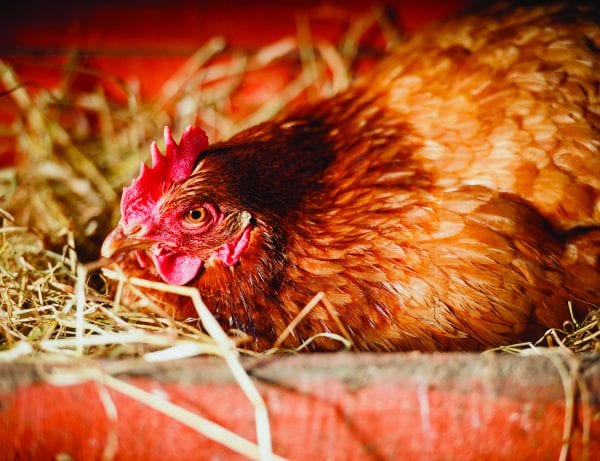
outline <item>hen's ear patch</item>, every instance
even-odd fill
[[[163,157],[155,141],[151,146],[151,168],[144,164],[141,165],[139,176],[132,183],[129,187],[124,188],[121,204],[121,212],[123,219],[127,222],[136,217],[141,217],[149,212],[160,198],[174,183],[184,179],[191,175],[198,156],[208,145],[208,138],[203,130],[189,125],[182,135],[179,145],[175,142],[168,126],[164,128],[165,153]]]

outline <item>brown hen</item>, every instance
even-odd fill
[[[496,346],[528,338],[569,318],[569,301],[581,312],[600,303],[600,21],[597,7],[547,6],[532,7],[495,7],[483,16],[468,14],[435,26],[394,49],[369,78],[333,98],[300,108],[208,148],[201,132],[190,128],[177,147],[167,131],[167,157],[154,152],[154,167],[146,171],[124,192],[121,222],[103,244],[104,256],[127,255],[120,263],[130,274],[197,286],[205,302],[223,326],[252,335],[251,349],[267,349],[316,293],[323,292],[334,312],[319,304],[299,324],[283,346],[294,347],[320,332],[348,333],[358,350],[469,350]],[[195,315],[188,299],[161,295],[179,318]],[[311,344],[314,349],[333,349],[339,344],[321,337]]]

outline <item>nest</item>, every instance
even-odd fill
[[[284,39],[254,52],[229,49],[223,38],[216,38],[205,44],[175,72],[152,101],[144,101],[134,87],[80,65],[76,56],[63,70],[63,82],[55,89],[30,88],[7,63],[0,61],[1,98],[9,98],[18,114],[12,122],[0,125],[0,137],[15,143],[15,164],[0,170],[1,224],[0,276],[3,288],[0,315],[0,361],[31,359],[50,361],[73,359],[136,358],[153,361],[207,354],[223,356],[256,408],[261,450],[269,449],[268,422],[262,401],[237,359],[236,346],[213,319],[195,290],[130,279],[114,271],[99,272],[97,260],[101,241],[119,218],[120,191],[137,173],[141,162],[147,160],[150,142],[168,124],[179,134],[189,123],[199,124],[207,131],[212,142],[224,139],[247,127],[273,117],[283,109],[305,101],[330,96],[346,88],[355,77],[360,57],[375,58],[401,36],[381,10],[357,20],[338,44],[311,40],[307,25],[302,23],[297,37]],[[562,329],[549,331],[536,345],[524,344],[502,349],[512,352],[538,346],[561,347],[575,352],[600,351],[600,311],[594,311],[580,324],[575,319]],[[180,294],[192,297],[205,329],[169,318],[139,289],[137,298],[125,305],[119,301],[124,284],[129,284],[131,292],[148,285],[157,290],[180,290]],[[248,74],[283,65],[297,74],[276,94],[265,93],[262,102],[236,110],[235,101],[243,90]],[[385,45],[379,50],[360,46],[366,33],[376,30]],[[245,440],[214,438],[245,453],[259,449]],[[80,75],[93,76],[97,83],[93,89],[80,89],[73,84]],[[123,99],[117,102],[108,97],[105,82],[120,89]],[[112,377],[112,386],[123,392],[138,393]]]

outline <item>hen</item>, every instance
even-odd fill
[[[267,349],[317,292],[323,292],[332,310],[319,303],[299,324],[283,345],[293,347],[320,332],[348,333],[358,350],[474,350],[521,340],[569,319],[569,301],[581,312],[600,303],[600,24],[597,7],[547,6],[492,9],[485,18],[472,14],[456,18],[416,36],[394,49],[369,77],[342,94],[290,112],[210,147],[201,129],[188,128],[178,147],[167,129],[165,157],[153,146],[153,167],[142,166],[140,177],[123,192],[121,223],[105,240],[102,250],[104,257],[121,256],[121,263],[128,273],[196,287],[223,327],[241,330],[253,338],[250,348]],[[162,295],[179,318],[195,314],[188,299]],[[311,345],[316,349],[337,348],[332,340],[321,337]]]

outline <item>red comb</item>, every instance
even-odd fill
[[[148,214],[159,199],[174,183],[190,176],[193,170],[198,154],[208,146],[208,138],[202,129],[196,127],[188,126],[182,136],[178,146],[175,142],[169,127],[164,127],[165,155],[162,155],[155,142],[152,144],[151,151],[152,164],[149,168],[142,162],[139,175],[130,186],[124,188],[121,203],[122,218],[128,223],[131,219],[144,221]]]

